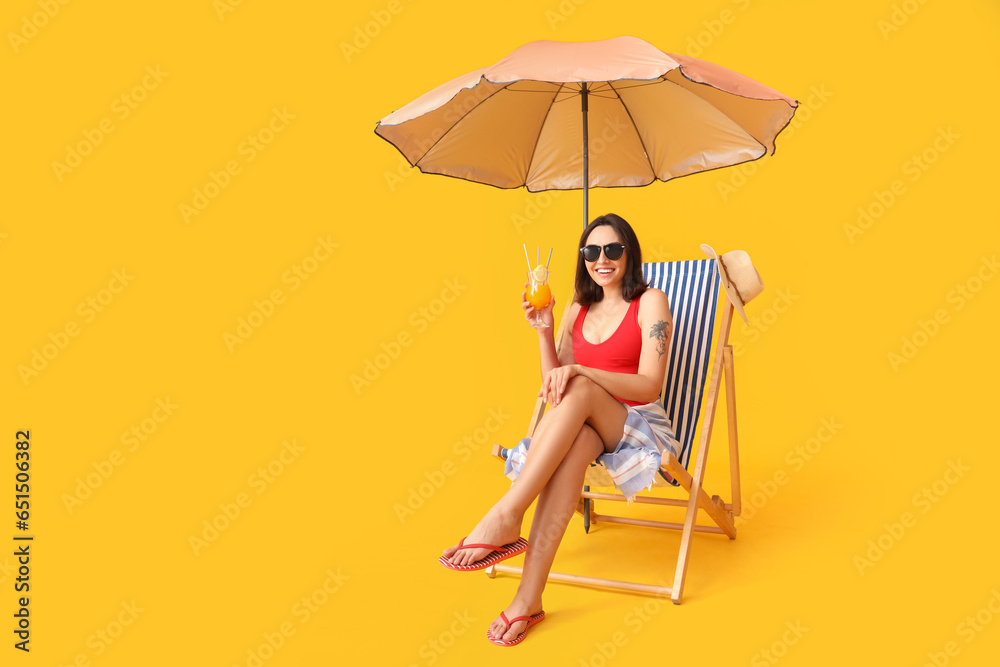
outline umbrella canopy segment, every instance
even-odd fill
[[[774,151],[774,138],[790,121],[798,102],[738,73],[698,59],[666,53],[635,37],[621,37],[597,42],[575,43],[540,41],[523,45],[495,65],[455,78],[380,120],[375,132],[397,147],[410,163],[425,172],[441,174],[505,188],[526,187],[530,191],[642,185],[752,160]],[[585,122],[588,128],[589,183],[584,183],[585,163],[584,148]]]

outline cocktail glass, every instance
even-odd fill
[[[535,321],[530,325],[535,328],[547,328],[550,326],[541,319],[540,311],[550,303],[551,299],[551,294],[550,289],[547,283],[548,273],[544,266],[537,266],[535,270],[527,273],[529,282],[529,289],[526,295],[528,301],[535,310]]]

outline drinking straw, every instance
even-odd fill
[[[540,247],[536,247],[536,267],[540,265]]]
[[[532,271],[532,267],[530,263],[530,258],[529,258],[527,249],[525,244],[522,244],[523,246],[526,258],[526,261],[528,265],[528,269],[529,273]]]
[[[546,266],[546,270],[548,270],[549,265],[551,258],[552,252],[552,248],[550,248],[550,251],[547,259]]]

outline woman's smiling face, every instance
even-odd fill
[[[585,245],[597,245],[602,247],[600,256],[593,262],[585,262],[589,275],[598,285],[605,289],[619,285],[623,279],[627,263],[627,258],[624,252],[617,260],[609,260],[602,249],[605,245],[613,243],[623,243],[611,225],[603,225],[594,229],[588,237]]]

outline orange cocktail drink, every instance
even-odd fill
[[[550,287],[546,284],[538,284],[533,281],[527,295],[527,300],[536,310],[540,310],[549,304],[551,297]]]
[[[548,325],[541,318],[540,311],[551,303],[551,294],[550,289],[547,283],[548,275],[547,266],[540,265],[528,273],[528,289],[526,293],[526,299],[535,311],[535,317],[534,322],[530,325],[536,328],[548,328]]]

